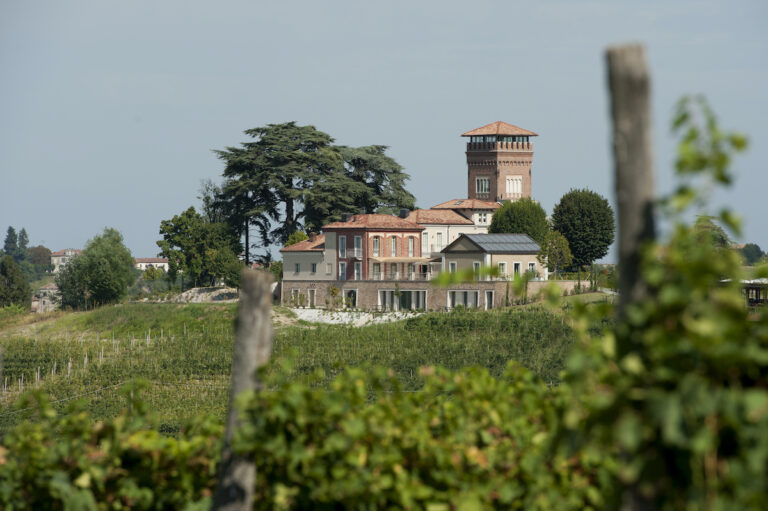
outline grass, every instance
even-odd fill
[[[227,407],[236,304],[176,304],[136,303],[105,307],[87,312],[57,313],[40,322],[14,320],[0,325],[0,346],[4,353],[3,375],[0,382],[0,432],[34,412],[12,408],[22,390],[36,388],[48,395],[58,409],[64,411],[73,400],[85,399],[96,419],[115,415],[125,404],[118,390],[123,383],[137,377],[148,381],[146,397],[158,418],[156,428],[173,432],[183,423],[200,414],[212,414],[222,419]],[[290,310],[275,309],[274,360],[291,359],[293,375],[324,386],[346,366],[385,366],[391,368],[407,389],[420,388],[419,368],[426,365],[438,365],[453,369],[472,365],[488,367],[493,374],[500,375],[510,360],[518,361],[549,382],[557,382],[567,352],[574,340],[564,315],[537,306],[502,310],[427,314],[404,321],[355,328],[341,325],[300,325]],[[324,375],[318,381],[312,377],[319,369]],[[266,370],[277,371],[276,364]]]

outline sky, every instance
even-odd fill
[[[614,202],[608,101],[604,52],[609,45],[638,42],[645,45],[652,78],[655,167],[659,194],[670,191],[676,182],[672,171],[676,144],[669,127],[676,100],[686,94],[705,94],[724,128],[748,134],[750,150],[735,160],[736,184],[712,197],[711,211],[729,204],[744,220],[743,240],[767,249],[768,131],[768,2],[760,1],[464,1],[220,1],[4,0],[0,5],[0,236],[10,226],[27,229],[31,246],[42,244],[53,250],[81,247],[106,227],[118,228],[135,258],[156,256],[159,224],[198,202],[201,179],[220,181],[223,166],[212,151],[246,142],[245,129],[289,121],[316,126],[344,146],[384,145],[412,178],[406,185],[423,208],[466,195],[465,132],[499,119],[534,131],[533,194],[549,214],[561,196],[573,188],[590,188]]]

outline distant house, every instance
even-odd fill
[[[80,255],[81,251],[76,249],[69,248],[51,253],[51,264],[54,268],[52,273],[58,273],[61,267],[65,265],[75,256]]]
[[[443,250],[443,270],[448,271],[459,271],[465,269],[477,269],[482,266],[498,268],[499,277],[505,279],[528,273],[532,274],[536,280],[547,280],[548,276],[546,267],[541,268],[537,258],[540,248],[538,244],[526,234],[464,234]]]
[[[31,311],[37,313],[43,313],[55,310],[58,305],[58,300],[59,290],[55,283],[48,283],[38,289],[34,294],[31,306]]]
[[[166,272],[169,270],[169,266],[168,259],[155,257],[156,258],[134,258],[134,267],[142,271],[144,271],[150,268],[158,268]]]
[[[528,272],[537,280],[546,280],[548,276],[546,268],[540,268],[537,259],[539,245],[526,234],[464,234],[443,250],[443,270],[451,272],[466,270],[478,270],[482,267],[498,268],[498,277],[478,276],[478,285],[447,290],[447,307],[452,308],[458,305],[470,308],[484,307],[489,308],[495,303],[499,302],[498,290],[480,285],[485,281],[508,280]]]

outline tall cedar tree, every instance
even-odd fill
[[[523,198],[517,201],[504,203],[494,214],[489,229],[489,233],[510,233],[527,234],[541,246],[545,243],[547,235],[550,229],[545,212],[541,205],[529,198]]]
[[[0,307],[11,305],[21,306],[27,308],[30,306],[32,293],[29,284],[22,274],[20,267],[19,267],[10,255],[4,255],[0,260]]]
[[[562,197],[554,209],[552,217],[553,229],[560,232],[567,240],[573,256],[573,263],[577,266],[589,265],[596,260],[605,256],[614,240],[615,226],[613,210],[607,200],[599,194],[587,189],[572,189]]]
[[[241,235],[246,225],[256,227],[263,245],[275,243],[284,244],[292,233],[303,229],[319,230],[324,224],[338,219],[343,212],[372,212],[382,207],[413,208],[414,198],[403,186],[408,177],[393,159],[385,155],[386,146],[372,146],[353,148],[332,146],[333,138],[311,126],[299,126],[294,122],[273,124],[244,131],[255,140],[216,153],[225,164],[221,197],[227,206],[229,222]]]

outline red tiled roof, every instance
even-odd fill
[[[320,251],[324,250],[325,246],[325,234],[319,234],[314,239],[309,239],[301,241],[281,249],[280,248],[280,252],[295,251]]]
[[[497,121],[464,133],[460,136],[463,136],[500,135],[534,136],[538,136],[536,133],[502,121]]]
[[[401,230],[408,230],[423,231],[422,227],[408,220],[393,215],[377,214],[362,214],[353,216],[346,222],[334,222],[324,226],[322,230],[337,229],[370,229]]]
[[[82,252],[81,251],[77,249],[65,249],[54,252],[51,253],[51,256],[62,256],[66,255],[66,252],[69,251],[74,252],[74,254],[78,255]]]
[[[473,225],[472,221],[450,209],[418,209],[410,213],[406,219],[421,225],[426,224],[463,225]]]
[[[454,199],[434,206],[430,209],[496,209],[500,207],[499,202],[490,202],[473,199]]]
[[[168,259],[164,258],[159,258],[155,257],[157,258],[134,258],[134,260],[135,264],[142,263],[168,263]]]

